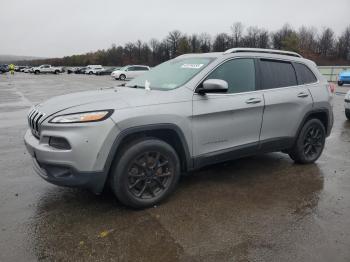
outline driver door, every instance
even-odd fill
[[[262,122],[264,103],[264,98],[261,91],[257,91],[256,84],[255,63],[254,59],[239,58],[226,61],[209,74],[206,79],[220,79],[225,80],[228,84],[228,92],[223,94],[210,93],[203,95],[195,93],[193,97],[193,119],[192,123],[193,137],[193,150],[195,158],[205,162],[206,164],[228,160],[240,154],[249,154],[257,150]]]

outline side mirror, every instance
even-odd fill
[[[201,87],[197,88],[196,92],[199,94],[212,93],[226,93],[228,90],[228,84],[225,80],[217,79],[208,79],[203,82]]]

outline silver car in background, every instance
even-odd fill
[[[139,76],[149,71],[151,69],[147,66],[141,65],[129,65],[121,68],[112,72],[111,75],[111,77],[117,80],[122,80],[131,79]]]

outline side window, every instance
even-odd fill
[[[314,74],[306,65],[298,63],[294,63],[294,65],[298,78],[299,85],[300,84],[308,84],[317,82],[317,79]]]
[[[279,87],[297,86],[297,80],[296,76],[295,71],[291,63],[286,61],[272,60],[264,59],[260,59],[260,67],[262,87],[264,89],[281,88]]]
[[[130,71],[135,71],[135,67],[128,67],[127,70]]]
[[[206,79],[220,79],[225,80],[228,84],[228,93],[235,93],[253,91],[255,90],[255,67],[253,59],[233,59],[221,65],[212,72]]]

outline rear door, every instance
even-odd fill
[[[254,59],[246,58],[236,58],[225,62],[216,68],[206,79],[221,79],[226,81],[229,86],[228,92],[224,94],[218,94],[212,93],[204,95],[194,94],[193,101],[193,117],[192,121],[193,139],[193,150],[195,155],[198,159],[208,156],[215,156],[211,160],[207,159],[205,161],[227,160],[240,150],[247,152],[253,152],[257,149],[263,113],[264,102],[262,92],[256,89],[256,76],[255,63]]]
[[[313,101],[310,93],[308,89],[305,85],[299,85],[295,69],[291,62],[282,60],[264,59],[259,59],[259,63],[261,84],[265,101],[265,106],[262,126],[260,140],[262,147],[273,147],[273,151],[279,148],[283,149],[290,146],[297,133],[299,126],[305,115],[312,107]]]

